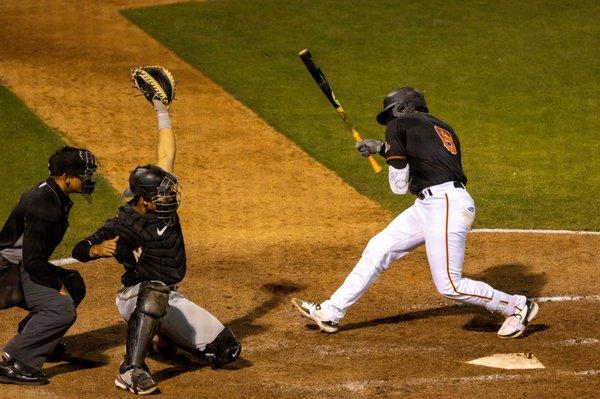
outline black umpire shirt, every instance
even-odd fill
[[[389,122],[386,131],[386,150],[384,156],[388,164],[399,169],[404,168],[408,162],[410,169],[410,190],[413,194],[417,194],[424,189],[428,187],[452,181],[456,181],[466,185],[467,179],[462,170],[460,144],[457,136],[450,125],[426,113],[417,112],[412,114],[403,115]]]
[[[12,263],[21,263],[34,282],[59,290],[61,286],[55,274],[55,268],[48,260],[62,239],[68,227],[68,215],[73,203],[52,178],[48,178],[24,193],[5,223],[0,233],[0,255]]]

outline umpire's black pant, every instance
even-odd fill
[[[73,301],[70,296],[63,295],[54,289],[33,282],[28,273],[21,266],[21,283],[26,309],[31,312],[27,317],[29,319],[20,334],[10,340],[3,350],[17,360],[36,369],[41,369],[48,356],[60,340],[76,320],[76,311]]]

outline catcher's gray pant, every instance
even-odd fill
[[[168,309],[166,315],[162,318],[159,331],[165,335],[182,348],[191,350],[196,349],[203,351],[207,344],[211,343],[224,328],[223,324],[210,313],[186,298],[182,294],[175,290],[169,293]],[[123,287],[118,291],[116,299],[116,304],[120,313],[126,321],[128,321],[136,306],[137,297],[140,284],[128,287]]]

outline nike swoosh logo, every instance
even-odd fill
[[[162,229],[158,228],[157,227],[157,232],[159,236],[162,236],[165,231],[166,230],[168,226],[164,226]]]

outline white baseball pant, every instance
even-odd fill
[[[498,312],[508,317],[524,306],[526,298],[520,295],[510,295],[494,289],[488,284],[462,277],[462,270],[467,234],[475,217],[475,206],[472,198],[466,189],[454,187],[453,181],[428,188],[432,195],[416,200],[413,205],[400,214],[382,231],[373,237],[366,246],[361,258],[344,282],[330,298],[322,303],[321,308],[335,323],[345,316],[346,312],[367,290],[390,264],[424,243],[430,268],[435,286],[439,293],[449,299],[485,307],[492,312]]]

